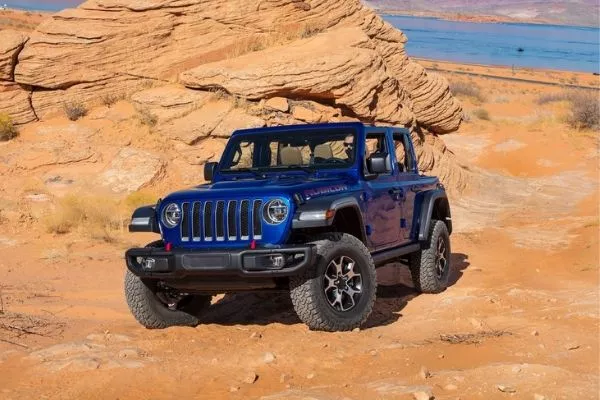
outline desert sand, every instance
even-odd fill
[[[385,95],[374,111],[355,95],[365,88],[346,74],[344,85],[351,90],[335,96],[339,104],[323,104],[314,99],[264,95],[275,86],[273,79],[263,79],[257,89],[237,82],[239,71],[252,70],[257,57],[269,62],[272,50],[222,59],[217,52],[205,55],[210,61],[187,58],[158,72],[141,63],[134,68],[159,77],[138,79],[136,92],[119,93],[117,89],[134,87],[118,75],[57,90],[70,78],[63,70],[33,73],[46,54],[83,63],[82,70],[94,64],[68,51],[59,54],[45,53],[45,38],[64,27],[61,20],[47,23],[20,60],[15,73],[3,75],[8,86],[39,85],[33,105],[18,99],[6,107],[35,113],[30,121],[19,125],[19,136],[0,145],[0,399],[100,399],[181,398],[232,399],[411,399],[420,391],[439,399],[596,399],[599,392],[599,288],[598,131],[574,128],[568,124],[569,101],[538,102],[541,96],[564,93],[561,84],[598,88],[598,76],[565,72],[462,65],[422,60],[425,71],[396,51],[380,52],[371,49],[401,49],[401,42],[367,39],[357,30],[345,36],[362,42],[362,63],[345,64],[364,74],[364,67],[375,68],[381,80],[400,75],[401,83],[389,78],[388,85],[366,82]],[[265,125],[283,123],[372,118],[379,123],[412,123],[426,130],[417,136],[423,172],[440,175],[449,188],[453,215],[452,258],[454,269],[451,287],[439,295],[418,295],[412,288],[406,267],[392,264],[378,270],[379,290],[373,314],[362,330],[344,333],[310,332],[296,317],[287,294],[223,294],[215,298],[200,327],[159,330],[142,329],[128,311],[123,294],[124,250],[156,240],[153,234],[128,234],[124,227],[132,210],[178,188],[202,183],[202,164],[218,159],[230,132],[238,123]],[[62,96],[85,93],[87,89],[103,94],[86,104],[87,113],[73,122],[64,115]],[[305,52],[320,49],[319,34],[286,44]],[[221,63],[220,83],[227,91],[205,88],[215,67],[213,62]],[[452,87],[475,87],[479,96],[449,93],[445,81]],[[392,35],[374,20],[361,28],[382,35]],[[318,80],[322,93],[329,93],[330,79]],[[300,93],[308,84],[306,79],[288,91]],[[294,71],[310,76],[300,59]],[[349,61],[342,45],[335,60]],[[84,13],[69,11],[69,22]]]

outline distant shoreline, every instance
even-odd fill
[[[409,17],[428,18],[447,21],[474,23],[495,23],[500,24],[504,23],[517,24],[524,24],[564,26],[586,28],[599,28],[595,26],[567,23],[555,20],[540,19],[538,18],[524,19],[505,16],[493,15],[485,15],[465,13],[442,13],[427,11],[414,11],[402,10],[380,9],[375,9],[376,13],[381,16],[385,15],[390,16]]]

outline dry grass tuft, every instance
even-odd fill
[[[72,121],[75,121],[82,117],[86,115],[88,111],[87,107],[82,103],[78,101],[72,101],[70,102],[66,102],[63,104],[63,108],[67,117]]]
[[[473,115],[478,118],[478,119],[487,121],[491,120],[491,117],[489,113],[486,109],[482,108],[478,108],[472,112]]]
[[[284,44],[296,40],[310,38],[324,31],[323,27],[313,22],[308,22],[304,23],[297,23],[279,26],[269,33],[264,33],[256,34],[243,38],[234,44],[228,53],[226,58],[235,58],[248,53],[260,51],[270,47]]]
[[[18,130],[14,125],[11,117],[7,114],[2,113],[0,116],[0,141],[7,141],[12,139],[18,136]]]
[[[156,204],[159,197],[155,194],[145,190],[140,191],[131,193],[125,198],[124,202],[127,208],[132,211],[139,207],[149,205]]]
[[[600,97],[596,91],[568,91],[564,91],[551,93],[538,96],[537,103],[541,105],[556,102],[566,102],[570,103],[569,113],[565,119],[568,125],[575,129],[600,129]]]
[[[123,232],[126,220],[125,214],[121,209],[118,202],[108,197],[71,194],[59,200],[56,210],[46,218],[45,222],[46,230],[50,233],[61,234],[65,234],[76,230],[82,233],[86,234],[95,239],[99,239],[109,242],[114,242],[119,234]]]
[[[150,111],[149,109],[145,108],[142,108],[138,109],[138,118],[141,123],[150,127],[153,127],[157,124],[158,120],[157,116]]]
[[[481,91],[480,87],[476,83],[470,82],[460,81],[455,82],[450,82],[450,91],[456,96],[469,97],[477,101],[481,102],[485,101],[485,97]]]
[[[102,104],[110,108],[113,105],[120,100],[124,98],[124,96],[119,96],[115,94],[109,93],[102,95],[100,98]]]

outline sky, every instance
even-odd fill
[[[36,10],[42,10],[55,11],[79,5],[84,1],[82,0],[0,0],[0,4],[2,5],[6,4],[9,8],[14,8]]]

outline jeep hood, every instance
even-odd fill
[[[202,185],[188,189],[175,192],[166,197],[165,200],[174,201],[209,198],[216,199],[236,198],[245,195],[259,196],[272,195],[286,195],[291,197],[294,193],[299,193],[308,198],[345,191],[357,184],[357,180],[349,176],[341,176],[317,178],[299,175],[282,178],[275,176],[270,176],[265,179],[251,179],[223,181]]]

